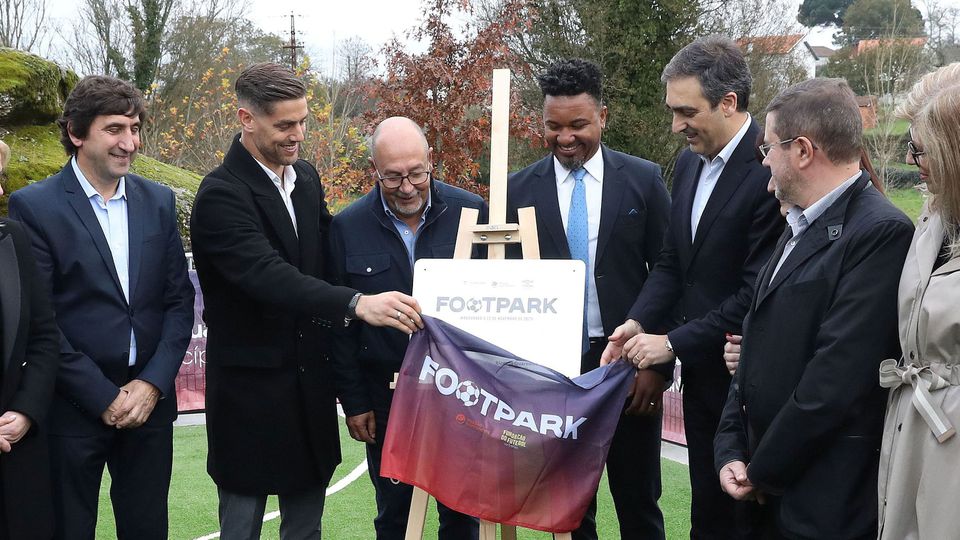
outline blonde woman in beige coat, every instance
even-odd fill
[[[902,271],[899,293],[900,338],[903,355],[901,361],[887,360],[880,367],[880,382],[890,390],[881,454],[879,481],[879,537],[885,539],[948,539],[960,537],[960,513],[955,506],[960,494],[960,437],[956,437],[956,427],[960,425],[960,226],[960,101],[960,86],[954,85],[935,93],[913,118],[907,161],[917,165],[930,195],[918,222],[914,238]]]

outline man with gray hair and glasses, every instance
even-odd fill
[[[772,251],[782,223],[776,199],[765,191],[770,172],[756,159],[755,144],[761,130],[747,111],[752,75],[738,46],[728,38],[712,35],[693,42],[678,52],[665,68],[661,77],[666,86],[666,107],[672,112],[672,132],[683,134],[689,147],[680,154],[673,174],[671,218],[660,256],[628,315],[628,320],[613,333],[605,360],[621,355],[644,369],[657,364],[672,365],[676,357],[681,360],[684,423],[692,491],[691,538],[724,540],[735,537],[735,502],[720,490],[713,464],[713,440],[734,368],[726,366],[722,355],[725,334],[740,334],[742,320],[747,310],[758,271]]]
[[[321,248],[331,219],[316,169],[298,156],[309,116],[305,86],[290,69],[265,62],[245,68],[236,81],[241,133],[235,137],[222,165],[205,177],[198,191],[191,220],[194,259],[204,297],[207,334],[206,394],[208,449],[208,471],[218,487],[221,536],[226,540],[259,538],[267,494],[279,494],[281,539],[319,539],[326,486],[341,457],[333,378],[327,357],[328,329],[356,319],[409,334],[422,327],[418,303],[408,295],[393,291],[365,295],[350,287],[334,286],[322,280],[324,264]]]
[[[768,105],[763,142],[759,150],[772,174],[768,189],[788,208],[787,225],[772,256],[760,273],[755,294],[745,321],[740,361],[717,432],[715,462],[723,489],[735,499],[759,501],[743,524],[751,528],[751,538],[875,538],[877,533],[877,472],[886,395],[876,376],[880,361],[900,354],[897,328],[897,291],[900,272],[914,230],[911,221],[872,186],[868,172],[861,170],[862,124],[854,94],[843,79],[811,79],[784,90]]]

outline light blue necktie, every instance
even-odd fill
[[[575,182],[570,202],[566,232],[571,259],[578,259],[584,262],[585,268],[585,280],[589,278],[589,251],[588,218],[584,178],[586,173],[585,169],[581,167],[572,172]],[[589,338],[587,326],[587,303],[588,295],[585,281],[584,298],[582,340],[582,354],[589,350]]]

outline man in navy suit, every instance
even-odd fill
[[[68,97],[59,123],[63,147],[71,157],[61,172],[12,194],[9,203],[10,214],[28,229],[38,268],[38,279],[51,294],[60,333],[60,368],[48,422],[52,460],[58,538],[93,539],[103,465],[109,466],[117,538],[163,539],[167,538],[167,499],[172,463],[172,424],[177,412],[174,381],[192,332],[194,294],[178,229],[174,194],[170,189],[128,172],[140,145],[139,130],[145,113],[143,97],[131,84],[109,77],[89,76],[80,81]]]
[[[672,132],[684,134],[689,147],[679,155],[673,177],[671,218],[662,253],[629,313],[628,320],[615,331],[604,360],[622,355],[644,368],[653,365],[673,365],[675,358],[681,359],[684,423],[692,488],[691,538],[729,539],[735,537],[735,503],[721,491],[713,463],[713,436],[716,431],[734,366],[728,369],[722,356],[725,334],[739,334],[759,269],[769,256],[783,225],[776,199],[765,190],[771,173],[756,159],[755,144],[761,130],[746,111],[753,78],[738,46],[726,37],[712,36],[697,40],[680,50],[665,68],[661,79],[666,83],[666,105],[673,113]]]
[[[546,258],[579,258],[587,264],[585,339],[581,363],[583,373],[597,367],[609,335],[624,319],[656,259],[667,224],[670,201],[658,166],[646,160],[611,150],[600,142],[608,111],[602,101],[601,72],[595,64],[581,60],[564,60],[553,65],[538,78],[544,95],[543,118],[546,138],[553,153],[513,175],[508,182],[508,219],[516,223],[518,208],[535,206],[541,257]],[[657,502],[661,492],[660,469],[661,398],[665,385],[665,374],[651,369],[638,372],[631,395],[643,406],[630,408],[621,418],[607,458],[609,480],[623,539],[664,538],[663,517]],[[597,539],[595,499],[578,530],[572,535],[576,539]]]

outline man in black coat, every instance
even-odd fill
[[[776,198],[765,190],[771,173],[757,160],[755,147],[760,130],[747,111],[752,77],[739,47],[729,38],[713,36],[697,40],[678,52],[664,70],[662,78],[666,84],[666,104],[673,114],[672,131],[684,134],[689,147],[680,154],[673,175],[671,218],[660,257],[629,313],[629,320],[614,332],[604,360],[622,355],[644,367],[660,364],[672,366],[675,358],[680,357],[683,400],[683,415],[692,492],[690,537],[694,539],[726,540],[735,537],[735,502],[720,489],[713,463],[713,441],[731,378],[722,356],[725,334],[740,334],[742,321],[747,311],[759,269],[769,257],[783,226]]]
[[[412,293],[414,262],[420,258],[449,258],[453,256],[462,208],[473,208],[481,211],[481,222],[485,221],[486,205],[478,195],[443,183],[432,177],[432,152],[420,128],[409,118],[393,117],[380,122],[373,135],[371,145],[371,162],[378,180],[374,188],[335,217],[330,230],[331,255],[328,267],[331,282],[371,294],[392,290]],[[404,333],[355,323],[335,336],[331,353],[336,372],[338,392],[351,438],[365,443],[369,474],[375,488],[378,514],[374,521],[378,540],[404,539],[413,487],[379,476],[381,457],[393,393],[389,386],[401,366],[409,339]],[[439,538],[443,540],[466,540],[478,538],[479,526],[477,519],[451,510],[438,502],[440,519]]]
[[[220,166],[205,177],[198,192],[191,221],[195,265],[204,295],[207,336],[207,390],[208,471],[219,488],[221,530],[224,538],[258,539],[267,494],[280,495],[282,538],[319,538],[325,489],[340,458],[335,396],[331,371],[326,356],[325,329],[354,319],[411,333],[422,326],[417,303],[409,296],[395,292],[366,296],[351,288],[331,285],[323,280],[322,242],[331,219],[316,170],[298,157],[308,115],[305,86],[288,68],[268,63],[247,67],[236,80],[241,129]]]
[[[517,222],[517,208],[535,206],[541,258],[576,258],[576,233],[571,234],[571,224],[585,207],[584,235],[587,283],[585,327],[587,339],[580,364],[583,373],[597,367],[608,336],[624,318],[656,259],[667,224],[670,201],[658,166],[646,160],[611,150],[600,142],[608,111],[602,102],[601,75],[597,65],[581,60],[567,60],[556,63],[538,78],[544,95],[543,117],[545,132],[552,154],[512,175],[507,186],[508,221]],[[643,406],[631,408],[620,420],[607,459],[608,476],[623,539],[664,538],[663,517],[657,502],[661,493],[660,468],[661,401],[667,374],[647,369],[637,374],[632,394]],[[597,539],[595,499],[578,530],[572,535],[576,539]]]
[[[761,500],[751,524],[756,538],[876,538],[877,525],[877,475],[886,393],[880,386],[876,372],[882,359],[898,356],[897,291],[901,268],[913,234],[913,223],[871,185],[869,175],[859,168],[863,129],[855,96],[843,79],[811,79],[784,90],[768,105],[762,153],[772,174],[768,188],[788,207],[787,226],[769,262],[763,267],[744,326],[742,354],[717,432],[715,462],[723,489],[734,498]]]
[[[59,337],[49,298],[41,283],[36,278],[36,269],[28,238],[18,223],[0,219],[0,540],[50,539],[54,531],[54,516],[49,457],[45,421],[53,393],[58,363]]]

